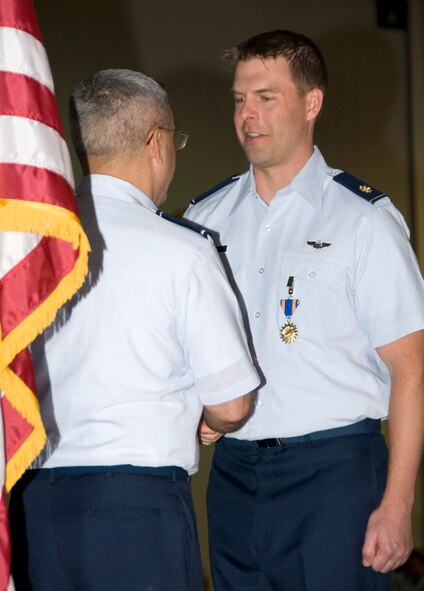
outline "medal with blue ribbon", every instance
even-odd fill
[[[298,335],[298,329],[291,319],[301,301],[297,299],[293,299],[294,285],[294,276],[289,277],[287,285],[288,289],[288,297],[280,300],[280,305],[286,318],[286,323],[280,330],[280,337],[283,342],[287,343],[291,343],[295,341]]]

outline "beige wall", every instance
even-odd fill
[[[69,2],[35,0],[62,110],[65,116],[67,98],[74,84],[87,75],[101,68],[118,67],[138,69],[162,81],[167,88],[174,106],[178,126],[189,131],[191,136],[188,149],[178,155],[178,169],[164,209],[172,213],[183,211],[190,198],[230,175],[246,168],[244,157],[236,142],[232,128],[232,102],[229,91],[231,80],[219,58],[224,49],[258,32],[278,28],[292,29],[312,37],[322,49],[328,65],[330,81],[330,94],[318,128],[317,141],[330,165],[344,169],[389,193],[416,232],[417,244],[424,261],[423,151],[424,147],[422,104],[423,100],[423,4],[421,0],[410,0],[414,12],[412,74],[414,78],[413,111],[414,123],[413,154],[415,169],[415,193],[411,192],[408,145],[407,45],[405,32],[378,28],[374,0],[218,0],[73,0]],[[211,450],[203,450],[203,466],[193,485],[199,516],[200,532],[205,550],[204,492]],[[416,542],[423,546],[422,491],[420,487],[416,524]],[[417,215],[412,219],[413,208]]]

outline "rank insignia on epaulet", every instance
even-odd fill
[[[156,214],[166,220],[196,232],[198,233],[206,239],[210,237],[210,235],[208,231],[200,226],[184,218],[177,218],[157,209]]]
[[[239,175],[233,175],[207,191],[192,199],[189,204],[194,205],[213,194],[219,190],[234,182],[241,177]]]
[[[374,203],[380,199],[387,196],[387,194],[367,184],[355,177],[345,172],[342,172],[333,177],[333,180],[344,186],[370,203]]]

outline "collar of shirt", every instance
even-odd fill
[[[289,189],[295,192],[311,204],[315,208],[320,210],[322,206],[322,202],[324,181],[328,173],[328,167],[318,147],[314,145],[314,152],[310,158],[288,186],[280,189],[276,194],[277,196]],[[240,184],[237,188],[237,195],[230,213],[235,211],[248,194],[253,194],[256,198],[258,197],[252,164],[248,173],[242,176],[240,180]]]
[[[81,197],[86,194],[95,194],[110,198],[128,202],[138,203],[143,206],[155,212],[159,209],[148,196],[132,184],[124,180],[108,175],[98,174],[84,175],[77,189],[77,196]]]

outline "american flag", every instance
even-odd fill
[[[6,507],[4,497],[45,445],[45,434],[39,412],[31,359],[27,346],[53,321],[59,307],[69,299],[82,284],[86,275],[89,244],[79,222],[74,195],[74,183],[71,163],[56,102],[50,69],[33,5],[31,0],[0,0],[0,394],[2,427],[0,435],[0,591],[10,588],[10,548]]]

